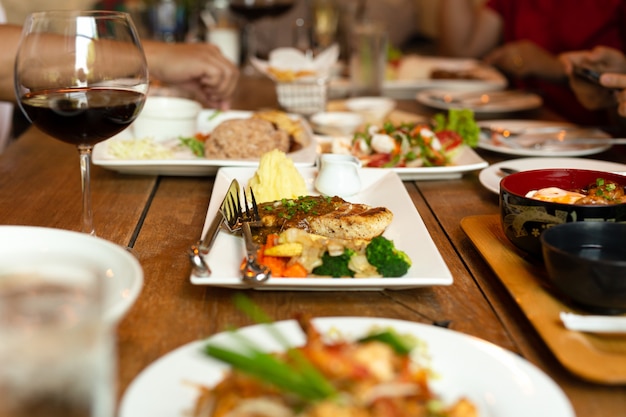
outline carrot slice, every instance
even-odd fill
[[[285,277],[303,278],[307,277],[308,273],[305,267],[300,264],[301,263],[295,262],[291,264],[286,266],[283,272]]]

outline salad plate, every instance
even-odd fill
[[[607,161],[579,158],[557,158],[531,157],[529,158],[522,158],[504,161],[491,165],[487,168],[483,169],[479,174],[479,180],[484,187],[494,193],[499,194],[499,187],[500,181],[505,174],[500,169],[504,167],[520,171],[551,168],[571,168],[623,173],[626,173],[626,165]]]
[[[415,352],[438,377],[431,379],[431,388],[447,404],[465,396],[478,407],[478,415],[492,417],[575,417],[574,411],[566,396],[557,384],[538,368],[523,358],[486,341],[448,329],[396,319],[355,317],[325,317],[313,319],[313,324],[323,334],[338,334],[350,341],[366,335],[374,328],[392,328],[398,333],[416,338],[425,351],[419,349]],[[238,339],[227,333],[220,333],[204,341],[196,341],[180,347],[162,357],[142,371],[130,385],[121,400],[119,417],[147,416],[164,417],[189,415],[197,397],[199,385],[212,386],[220,381],[228,367],[222,363],[204,355],[202,349],[208,341],[234,348]],[[255,325],[238,330],[241,334],[264,350],[271,352],[285,350],[268,333],[267,326]],[[305,335],[294,320],[275,322],[274,327],[287,339],[288,345],[297,346],[305,343]]]
[[[457,179],[462,177],[464,173],[480,170],[488,167],[488,162],[481,158],[472,148],[465,146],[453,160],[453,165],[443,166],[400,167],[382,168],[372,168],[370,169],[389,170],[394,172],[404,181],[427,180],[434,180]],[[323,135],[315,135],[318,143],[321,147],[332,153],[333,141],[340,141],[343,143],[350,143],[351,137],[334,137]]]
[[[483,169],[488,166],[488,162],[484,160],[471,148],[466,146],[462,149],[457,157],[453,160],[453,165],[445,166],[419,167],[397,167],[389,169],[397,173],[403,181],[414,180],[434,180],[455,179],[460,178],[466,173]],[[384,170],[386,168],[371,168],[374,169],[380,169]]]
[[[516,112],[535,109],[540,107],[543,102],[540,96],[536,94],[518,91],[462,91],[438,89],[430,89],[418,92],[415,97],[419,103],[433,108],[442,110],[463,108],[473,110],[476,114],[491,113],[505,113]]]
[[[149,157],[141,157],[141,155],[150,153],[135,150],[132,155],[122,158],[113,155],[109,147],[117,141],[148,139],[135,137],[131,126],[114,137],[95,145],[93,153],[93,164],[125,174],[184,176],[213,176],[221,167],[242,166],[258,166],[258,160],[210,159],[195,156],[188,148],[180,150],[178,146],[180,142],[177,138],[159,142],[161,151],[155,155],[153,151]],[[301,149],[287,154],[297,166],[314,166],[317,155],[317,145],[310,126],[307,121],[298,115],[288,115],[299,120],[304,130],[303,134],[306,145]],[[254,112],[236,110],[228,111],[202,110],[199,114],[197,120],[197,132],[205,134],[211,132],[217,125],[226,120],[237,118],[246,118],[251,116]],[[163,148],[167,151],[164,158],[163,153]]]
[[[369,205],[387,207],[394,215],[393,220],[383,235],[394,242],[397,248],[406,252],[413,264],[405,276],[397,278],[324,278],[318,277],[296,278],[271,278],[262,285],[254,288],[260,290],[359,290],[402,289],[439,285],[450,285],[453,281],[451,273],[432,239],[402,182],[396,173],[390,170],[376,169],[359,169],[361,184],[361,191],[346,200]],[[224,231],[220,231],[217,236],[213,248],[205,259],[212,271],[211,277],[202,277],[191,274],[190,279],[193,284],[234,288],[250,288],[241,282],[239,266],[244,256],[244,245],[241,237],[232,235]],[[255,172],[255,168],[238,167],[240,168],[222,168],[218,171],[202,235],[205,234],[223,199],[232,180],[236,178],[243,188]],[[314,195],[314,181],[318,169],[310,167],[299,167],[299,171],[305,180],[310,195]]]
[[[600,139],[611,138],[607,133],[599,129],[590,129],[567,123],[559,123],[536,120],[493,120],[477,122],[482,129],[479,140],[478,148],[509,155],[523,156],[560,157],[571,157],[597,154],[610,148],[611,144],[600,142],[596,144],[585,141],[581,143],[568,143],[567,139],[589,139],[596,138]],[[508,138],[498,134],[490,133],[489,129],[496,131],[509,130],[513,135]],[[551,146],[551,142],[559,142]]]

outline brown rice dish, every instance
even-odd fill
[[[286,131],[276,128],[274,124],[268,121],[257,118],[247,118],[245,119],[233,119],[222,122],[211,132],[205,143],[205,157],[211,159],[254,159],[259,158],[265,153],[277,149],[286,153],[290,151],[290,137]]]

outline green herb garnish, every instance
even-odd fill
[[[288,341],[272,323],[270,317],[243,295],[239,294],[235,296],[235,305],[255,321],[267,325],[267,331],[286,349],[286,359],[270,353],[263,352],[242,335],[233,331],[232,334],[242,347],[241,352],[226,348],[210,343],[205,348],[205,353],[212,357],[227,363],[241,372],[273,385],[278,388],[295,394],[304,400],[313,401],[318,401],[337,395],[336,390],[327,380],[307,359],[298,349],[289,346]]]
[[[202,157],[204,156],[204,143],[196,138],[194,137],[179,137],[179,141],[180,141],[182,145],[187,147],[191,150],[194,155]]]
[[[415,347],[415,343],[407,338],[399,334],[392,329],[387,330],[372,334],[358,340],[361,343],[371,341],[378,341],[386,344],[391,347],[394,351],[400,355],[408,355]]]
[[[216,110],[216,111],[212,113],[212,114],[208,116],[207,120],[210,121],[214,119],[222,113],[222,111],[220,110]]]

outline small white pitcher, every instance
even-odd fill
[[[361,190],[361,183],[359,174],[359,170],[361,163],[359,159],[351,155],[331,154],[322,154],[318,160],[319,172],[315,181],[315,186],[318,192],[327,196],[338,196],[343,198],[352,196]]]

